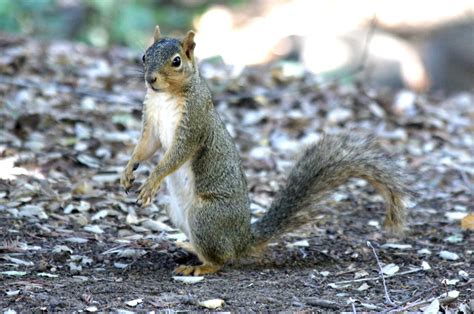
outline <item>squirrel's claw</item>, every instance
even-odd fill
[[[139,192],[138,198],[136,203],[142,207],[145,207],[149,205],[152,201],[158,189],[159,185],[159,183],[155,183],[155,182],[149,179],[140,187]]]
[[[127,169],[126,168],[120,179],[120,183],[124,188],[126,193],[128,194],[128,193],[132,187],[133,183],[135,180],[133,173],[133,171],[130,171]]]
[[[129,184],[130,185],[125,186],[124,188],[126,195],[127,193],[127,196],[130,191],[132,187],[134,180],[135,179],[132,179]]]

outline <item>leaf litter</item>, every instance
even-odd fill
[[[204,73],[214,94],[215,104],[242,155],[252,206],[253,219],[261,217],[282,185],[297,153],[303,146],[320,139],[323,133],[352,132],[377,135],[382,147],[415,174],[411,186],[418,194],[409,208],[408,227],[404,238],[396,238],[382,230],[384,208],[379,195],[362,180],[353,180],[336,190],[313,223],[273,242],[259,259],[231,263],[219,274],[209,276],[195,284],[183,284],[171,273],[178,264],[196,264],[196,257],[176,247],[174,241],[186,241],[186,236],[174,228],[166,215],[166,186],[162,187],[153,205],[143,210],[135,206],[136,194],[126,195],[119,185],[120,173],[127,161],[140,133],[141,104],[145,91],[142,83],[123,70],[140,67],[140,56],[122,47],[104,51],[66,42],[41,43],[33,40],[22,39],[2,47],[3,60],[25,59],[20,67],[0,75],[0,257],[0,291],[9,291],[0,298],[0,308],[4,311],[28,312],[34,310],[65,311],[119,311],[157,309],[202,310],[206,300],[211,300],[209,309],[248,311],[323,311],[326,305],[337,311],[386,310],[419,310],[428,305],[427,311],[467,309],[472,291],[474,172],[474,93],[467,92],[450,95],[416,95],[407,89],[388,93],[366,87],[361,81],[351,85],[332,84],[318,85],[319,79],[290,64],[245,69],[238,77],[221,64],[203,63]],[[392,265],[386,277],[387,290],[397,306],[384,303],[384,291],[372,252],[364,245],[368,241],[382,244],[378,252],[382,265]],[[137,185],[141,183],[159,158],[158,154],[151,163],[143,163],[137,171]],[[78,296],[85,293],[93,297],[93,306]],[[446,293],[443,282],[457,292]]]

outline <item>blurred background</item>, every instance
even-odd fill
[[[364,77],[365,82],[376,87],[394,90],[405,88],[418,92],[439,91],[448,93],[474,89],[474,0],[437,1],[429,0],[406,1],[386,0],[372,1],[368,0],[348,1],[326,0],[277,0],[273,1],[253,0],[219,1],[184,0],[175,1],[159,0],[0,0],[0,33],[13,33],[45,40],[63,39],[83,42],[93,46],[104,47],[118,45],[131,47],[139,53],[145,50],[155,24],[159,24],[164,34],[180,35],[193,28],[198,32],[196,54],[201,59],[221,60],[239,73],[246,66],[280,62],[288,72],[308,71],[326,77],[338,77],[357,72]]]

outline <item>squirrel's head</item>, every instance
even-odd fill
[[[142,58],[144,69],[146,86],[155,91],[180,91],[186,85],[190,78],[194,75],[196,68],[194,57],[194,50],[195,44],[194,39],[195,33],[190,30],[182,40],[171,38],[161,37],[160,28],[156,26],[153,38],[153,42],[146,51]]]

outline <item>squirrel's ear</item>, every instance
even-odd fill
[[[158,41],[160,39],[161,35],[160,29],[158,25],[156,25],[153,37],[154,42]]]
[[[192,58],[193,52],[194,49],[196,44],[195,45],[194,38],[195,34],[193,31],[189,31],[182,41],[183,48],[185,52],[187,57],[190,59]]]

